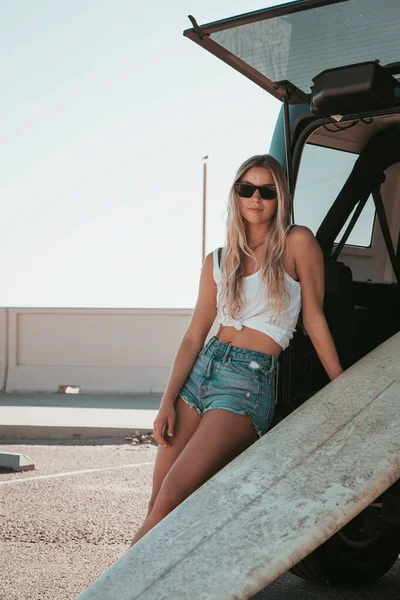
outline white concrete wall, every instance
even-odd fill
[[[192,310],[188,309],[0,309],[0,383],[2,391],[15,392],[42,391],[55,393],[60,385],[79,385],[82,392],[151,393],[163,393],[180,342],[190,322]]]
[[[0,390],[4,390],[6,385],[7,367],[7,355],[8,333],[8,309],[2,307],[0,310]]]

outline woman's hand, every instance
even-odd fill
[[[154,429],[153,433],[153,437],[158,443],[164,447],[171,446],[170,438],[173,436],[174,432],[176,417],[176,410],[173,404],[169,403],[161,405],[157,416],[153,424]]]

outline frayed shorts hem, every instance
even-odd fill
[[[179,394],[179,396],[183,401],[191,407],[189,408],[195,408],[200,417],[202,414],[198,407],[191,401],[185,396],[181,394]]]
[[[220,407],[218,406],[205,408],[203,414],[196,405],[186,397],[180,394],[180,396],[184,402],[188,404],[191,408],[195,408],[197,412],[201,417],[207,412],[211,410],[217,410],[215,409],[225,410],[235,414],[249,416],[256,431],[257,435],[261,438],[263,434],[258,427],[253,417],[249,412],[245,411],[241,411],[234,409],[230,407]]]

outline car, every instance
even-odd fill
[[[343,368],[348,368],[400,330],[400,82],[400,48],[397,42],[400,31],[400,7],[397,0],[302,0],[225,19],[200,26],[191,15],[192,27],[183,34],[244,75],[282,103],[269,151],[285,167],[289,183],[292,221],[310,227],[321,247],[325,263],[325,287],[324,310]],[[400,479],[330,539],[291,569],[292,573],[315,582],[339,586],[357,586],[374,582],[392,567],[400,553]],[[296,332],[288,348],[280,355],[274,426],[327,384],[329,380],[303,327],[300,314]]]

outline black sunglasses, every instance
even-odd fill
[[[260,186],[253,185],[253,184],[237,182],[234,186],[238,195],[244,198],[251,198],[254,194],[256,190],[258,190],[261,198],[264,200],[271,200],[276,198],[277,196],[276,186],[272,184],[268,184]]]

